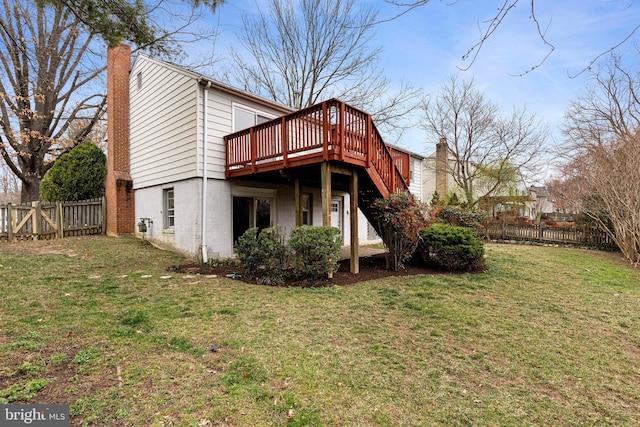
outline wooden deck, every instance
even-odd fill
[[[226,151],[226,178],[239,177],[277,170],[337,161],[364,168],[367,172],[383,197],[388,197],[391,193],[407,191],[409,183],[409,155],[397,150],[393,150],[384,143],[370,115],[338,100],[332,99],[247,129],[236,132],[225,137]]]

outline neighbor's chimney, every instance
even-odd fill
[[[107,225],[107,234],[111,236],[134,233],[135,221],[133,186],[129,168],[129,74],[131,62],[131,48],[124,43],[117,47],[109,49],[107,60],[107,121],[108,151],[106,187]]]
[[[436,145],[436,190],[441,197],[447,194],[449,189],[448,152],[448,147],[445,138],[441,138],[439,142]]]

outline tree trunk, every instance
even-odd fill
[[[40,191],[40,180],[34,177],[26,180],[22,181],[21,194],[21,203],[29,203],[33,201],[38,201],[40,198],[39,189]]]

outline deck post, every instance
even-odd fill
[[[372,136],[373,134],[372,119],[370,114],[367,114],[367,121],[366,142],[367,146],[366,159],[366,168],[370,168],[371,167],[371,163],[372,141],[373,140]]]
[[[283,157],[283,164],[285,168],[289,166],[288,148],[288,137],[286,117],[282,115],[281,122],[281,146]]]
[[[326,100],[322,104],[322,127],[323,149],[323,158],[325,162],[328,161],[329,141],[329,107]],[[335,141],[332,141],[332,144],[335,144]]]
[[[302,195],[300,181],[299,177],[294,179],[295,207],[295,219],[296,227],[299,227],[303,225],[302,216],[302,205],[301,207],[302,199]]]
[[[329,163],[325,161],[321,165],[321,188],[323,219],[323,226],[327,227],[332,225],[331,224],[331,168]],[[329,271],[327,274],[329,279],[333,279],[333,272]]]
[[[340,116],[341,130],[341,135],[338,142],[339,150],[339,159],[344,161],[344,156],[345,142],[347,135],[347,130],[345,120],[345,106],[344,102],[340,102],[339,105]]]
[[[359,252],[358,229],[358,171],[354,168],[350,180],[350,232],[350,243],[351,247],[350,272],[354,274],[359,274]]]
[[[257,145],[256,136],[253,126],[250,130],[250,138],[251,160],[251,169],[254,174],[257,172],[257,166],[256,162],[257,152]]]
[[[329,162],[322,162],[321,165],[321,187],[322,209],[322,226],[331,226],[331,168]]]

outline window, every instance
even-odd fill
[[[273,118],[264,113],[245,107],[233,106],[233,132],[240,130],[245,129],[270,120]]]
[[[139,91],[142,87],[142,74],[140,73],[138,73],[136,77],[137,81],[137,88]]]
[[[163,190],[163,197],[164,219],[163,229],[173,229],[175,224],[175,212],[174,191],[173,187]]]
[[[312,193],[303,193],[302,196],[302,225],[313,225],[312,220],[312,205],[313,207],[312,198]]]

